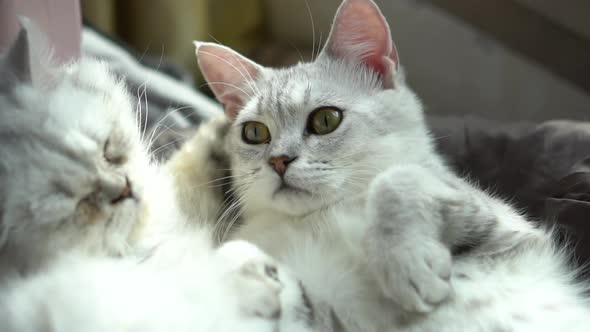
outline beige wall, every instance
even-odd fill
[[[198,74],[194,52],[193,40],[219,41],[225,44],[229,44],[243,52],[247,52],[258,44],[263,36],[261,29],[263,19],[262,0],[95,0],[82,0],[82,13],[89,21],[108,33],[118,37],[132,46],[139,52],[155,56],[166,56],[187,68],[191,68],[195,74]]]

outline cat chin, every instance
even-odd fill
[[[261,205],[266,205],[263,208],[275,211],[282,214],[294,217],[302,217],[319,210],[324,209],[343,201],[346,198],[334,192],[313,193],[309,190],[283,184],[277,184],[276,189],[270,193],[270,199],[260,202]]]
[[[278,197],[294,197],[294,198],[307,196],[311,196],[313,194],[308,190],[295,186],[284,181],[282,181],[277,187],[273,193],[271,198],[275,199]]]
[[[272,195],[268,208],[282,214],[295,217],[303,216],[319,209],[323,206],[322,202],[316,197],[312,196],[310,192],[303,190],[287,188],[277,189]]]

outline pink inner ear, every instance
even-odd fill
[[[206,80],[220,103],[224,105],[225,111],[229,118],[234,120],[248,98],[254,94],[254,88],[255,80],[260,71],[261,67],[243,56],[227,47],[216,44],[210,43],[195,42],[197,58],[200,68]]]
[[[389,26],[377,6],[370,0],[345,0],[338,10],[335,18],[326,49],[329,54],[335,57],[351,59],[365,64],[370,67],[385,78],[390,77],[397,68],[398,64],[398,55],[392,41]]]

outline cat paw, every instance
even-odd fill
[[[438,207],[437,197],[445,194],[444,189],[431,179],[432,175],[422,167],[405,166],[390,169],[377,177],[371,185],[367,203],[367,212],[370,225],[365,238],[370,265],[385,296],[397,303],[406,311],[427,313],[432,310],[449,297],[451,290],[450,278],[452,265],[451,251],[435,236],[444,225],[437,211]]]
[[[309,332],[314,331],[315,313],[310,299],[302,283],[287,269],[278,265],[275,261],[254,245],[246,241],[237,240],[224,243],[216,252],[226,264],[225,275],[229,278],[230,284],[236,293],[240,311],[247,317],[253,318],[259,322],[263,322],[263,327],[257,327],[252,331],[266,331],[269,326],[272,331],[296,332]],[[240,327],[240,331],[249,331],[243,327]]]
[[[174,178],[176,193],[181,209],[190,217],[202,220],[218,220],[220,208],[226,199],[226,193],[231,186],[230,181],[231,177],[229,159],[225,149],[225,136],[230,127],[230,123],[225,116],[221,116],[201,125],[194,136],[184,143],[180,150],[175,153],[166,164],[166,168],[169,169]]]
[[[210,155],[213,162],[224,164],[228,162],[229,158],[225,146],[225,137],[230,129],[231,123],[226,116],[219,116],[207,122],[199,127],[196,135],[201,148],[205,147]]]
[[[451,256],[447,248],[431,240],[420,241],[414,238],[410,244],[399,243],[384,250],[380,248],[378,253],[372,252],[373,257],[379,257],[374,259],[371,266],[381,290],[385,296],[397,303],[406,311],[426,313],[431,311],[448,298],[451,293],[450,277],[451,273]]]
[[[281,293],[282,285],[279,279],[279,272],[276,263],[256,246],[245,241],[231,241],[224,244],[217,250],[217,254],[221,256],[226,265],[226,275],[229,279],[229,282],[236,292],[240,309],[248,316],[253,316],[267,319],[278,320],[281,316]]]

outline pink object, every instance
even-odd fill
[[[326,46],[326,51],[333,56],[339,58],[347,58],[364,63],[382,76],[386,87],[393,87],[393,81],[390,77],[392,72],[398,69],[399,61],[397,52],[392,40],[389,26],[379,9],[372,1],[345,0],[338,10]]]
[[[16,18],[16,12],[14,8],[14,1],[8,0],[0,0],[0,50],[3,50],[11,45],[17,35],[19,30],[19,26],[18,22]]]
[[[250,82],[257,76],[262,67],[231,49],[224,46],[212,43],[200,42],[195,42],[198,63],[205,78],[208,82],[218,101],[224,106],[225,112],[231,119],[235,119],[239,111],[243,105],[244,98],[250,94],[255,92],[253,87]]]
[[[47,36],[49,45],[54,48],[55,60],[62,63],[78,58],[80,54],[81,32],[81,18],[79,0],[74,0],[0,0],[0,50],[3,50],[12,44],[18,34],[20,28],[16,15],[25,16],[31,19],[43,32]]]

